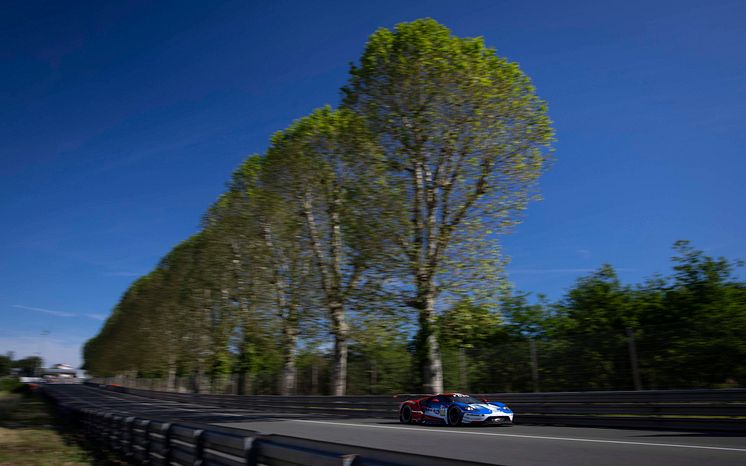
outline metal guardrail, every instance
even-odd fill
[[[522,393],[477,394],[476,397],[507,403],[514,412],[516,424],[529,424],[683,430],[746,432],[746,389],[714,389],[710,390],[673,390]],[[118,386],[104,386],[108,389],[155,399],[215,406],[225,408],[349,417],[370,417],[397,418],[399,401],[420,396],[416,394],[404,395],[398,399],[387,396],[252,396],[197,394],[152,391]]]
[[[241,465],[264,466],[486,466],[480,463],[395,452],[271,434],[267,435],[251,431],[181,421],[177,419],[149,419],[138,414],[121,411],[124,407],[107,398],[86,401],[84,397],[72,395],[62,387],[47,386],[40,388],[44,394],[53,400],[62,414],[82,428],[85,433],[99,445],[119,454],[131,462],[159,466],[237,466]]]

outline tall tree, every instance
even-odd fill
[[[332,395],[344,395],[346,391],[348,343],[350,332],[347,314],[348,308],[364,294],[359,293],[361,284],[371,279],[370,273],[380,262],[385,226],[376,211],[385,208],[385,190],[382,180],[383,166],[380,150],[360,117],[348,111],[333,111],[326,106],[293,123],[289,128],[273,137],[264,169],[264,188],[280,199],[303,219],[303,237],[298,238],[299,243],[310,248],[320,280],[322,299],[331,323],[331,331],[334,338],[334,356],[332,386]]]
[[[496,247],[488,241],[515,223],[531,194],[530,189],[544,167],[552,133],[544,102],[537,97],[529,79],[516,64],[499,57],[478,38],[457,38],[435,20],[425,19],[397,25],[394,30],[380,29],[370,37],[359,64],[352,67],[350,81],[344,89],[344,106],[365,117],[370,128],[377,136],[388,162],[390,186],[401,194],[400,214],[391,218],[400,219],[398,245],[407,265],[413,292],[407,303],[418,311],[425,391],[437,392],[443,389],[442,363],[435,331],[437,298],[451,275],[465,271],[454,256],[458,254],[480,260]],[[484,276],[484,270],[472,267],[473,277]],[[486,263],[480,265],[496,266],[498,262]]]
[[[234,174],[228,193],[224,194],[208,215],[208,225],[211,230],[220,230],[233,252],[232,260],[237,292],[236,298],[243,317],[240,334],[240,362],[242,370],[254,371],[258,366],[255,355],[257,341],[252,326],[257,325],[265,314],[258,311],[262,308],[273,310],[275,321],[279,322],[283,368],[279,383],[279,393],[289,395],[295,390],[297,349],[303,317],[316,306],[315,291],[318,282],[311,272],[312,252],[307,242],[302,241],[303,222],[292,207],[285,202],[282,191],[271,189],[272,180],[265,176],[267,161],[265,157],[255,155],[248,158]],[[242,271],[238,264],[245,264]]]
[[[209,209],[203,220],[204,230],[209,232],[212,240],[220,245],[224,254],[219,257],[223,272],[228,280],[221,294],[227,303],[232,305],[230,310],[233,317],[233,330],[235,334],[229,335],[238,339],[236,346],[237,356],[236,367],[239,377],[239,393],[251,394],[253,381],[259,366],[257,362],[256,343],[263,339],[264,332],[259,331],[260,322],[266,321],[266,315],[259,310],[266,307],[267,300],[266,287],[259,286],[262,272],[253,256],[257,254],[257,245],[262,243],[256,236],[257,229],[253,228],[252,205],[257,187],[257,178],[261,168],[261,158],[257,156],[249,156],[234,172],[228,185],[228,189]]]

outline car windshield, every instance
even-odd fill
[[[467,395],[463,395],[459,396],[451,396],[447,397],[449,401],[462,403],[469,404],[477,404],[482,403],[482,401]]]

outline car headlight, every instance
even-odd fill
[[[473,411],[476,409],[470,406],[467,406],[463,409],[466,411]]]

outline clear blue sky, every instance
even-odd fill
[[[602,2],[460,1],[48,2],[5,2],[0,20],[0,343],[0,352],[14,350],[19,357],[39,353],[49,362],[79,363],[79,345],[95,334],[123,292],[136,277],[149,271],[170,248],[197,230],[201,215],[221,192],[231,172],[247,154],[264,151],[271,134],[320,105],[337,103],[350,61],[358,59],[367,36],[377,28],[429,15],[463,36],[481,36],[502,55],[520,63],[548,103],[557,130],[556,163],[540,182],[544,201],[530,205],[524,222],[503,243],[512,260],[509,270],[517,288],[558,298],[579,276],[607,262],[617,267],[624,282],[636,282],[669,268],[670,247],[676,239],[689,239],[710,254],[746,259],[746,161],[746,3],[739,1],[650,1]]]

